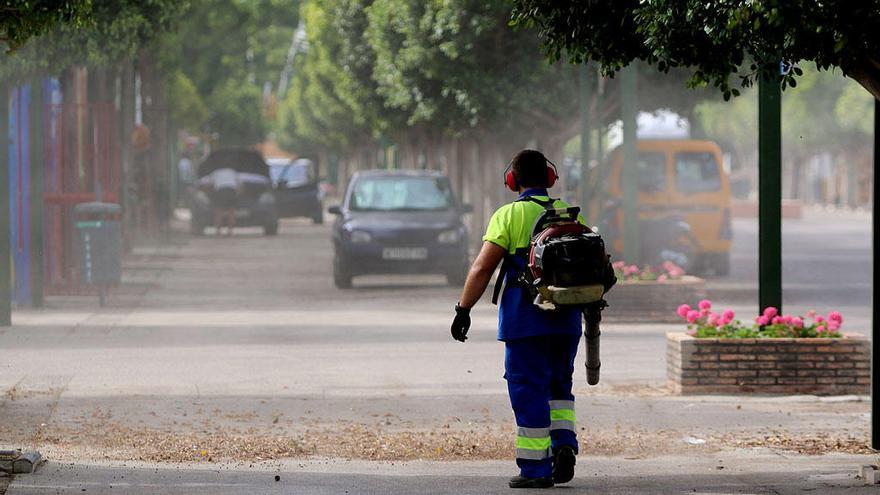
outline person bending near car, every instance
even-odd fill
[[[526,289],[516,284],[518,272],[527,268],[526,256],[534,223],[547,205],[552,204],[555,209],[569,207],[563,201],[551,199],[547,190],[558,178],[556,171],[540,151],[524,150],[515,155],[505,171],[505,185],[520,196],[513,202],[505,205],[495,212],[490,220],[481,250],[470,269],[455,312],[451,330],[453,339],[465,342],[470,325],[470,310],[482,296],[496,268],[504,260],[500,277],[506,277],[499,309],[498,339],[505,343],[505,377],[517,426],[516,447],[516,460],[520,473],[509,481],[510,488],[547,488],[573,479],[578,445],[575,430],[574,396],[571,391],[575,357],[582,330],[580,310],[570,309],[548,312],[540,309],[529,299]]]
[[[227,235],[231,237],[235,224],[235,211],[241,186],[238,174],[234,169],[227,167],[217,169],[210,174],[210,182],[212,189],[211,200],[214,224],[216,228],[217,235],[220,235],[224,220],[227,228]]]

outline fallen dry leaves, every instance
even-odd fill
[[[0,431],[0,437],[34,444],[56,460],[82,459],[133,460],[152,462],[266,461],[287,458],[321,457],[386,461],[427,460],[445,461],[461,460],[509,459],[514,456],[513,440],[515,434],[512,425],[499,426],[491,423],[449,424],[427,429],[389,427],[384,423],[373,424],[342,422],[333,425],[314,423],[302,424],[299,431],[271,431],[254,427],[238,429],[208,421],[179,430],[129,426],[102,419],[68,426],[49,425],[41,431],[36,439],[15,439],[13,431]],[[618,427],[613,430],[591,430],[583,427],[579,433],[583,454],[640,458],[658,455],[683,454],[699,449],[706,453],[725,449],[761,447],[810,455],[838,452],[861,454],[871,453],[867,443],[868,436],[848,433],[825,433],[796,434],[781,431],[728,433],[704,436],[706,444],[692,445],[685,441],[686,433],[673,430],[650,430]]]

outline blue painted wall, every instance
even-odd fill
[[[30,246],[30,180],[29,170],[30,164],[30,134],[29,130],[30,88],[27,84],[13,89],[10,96],[9,113],[9,164],[11,247],[14,276],[13,301],[16,305],[29,305],[31,301],[30,294],[30,272],[29,268]]]

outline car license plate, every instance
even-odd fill
[[[427,248],[384,248],[382,254],[383,259],[390,260],[421,260],[427,258]]]

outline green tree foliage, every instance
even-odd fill
[[[511,8],[503,1],[486,2],[466,0],[417,2],[410,0],[312,0],[303,9],[308,37],[308,52],[297,66],[293,88],[283,106],[285,132],[291,140],[308,141],[339,149],[357,146],[381,135],[402,137],[407,134],[438,136],[518,130],[532,136],[543,131],[558,132],[559,126],[577,117],[569,101],[576,94],[577,80],[574,68],[562,65],[549,65],[543,62],[534,33],[511,31],[507,25]]]
[[[301,10],[307,31],[308,49],[297,61],[293,86],[281,108],[282,139],[287,146],[329,147],[338,151],[361,146],[382,135],[398,141],[463,136],[499,137],[518,146],[535,138],[541,146],[550,141],[565,140],[577,131],[579,111],[577,101],[581,94],[578,70],[568,64],[545,62],[535,30],[509,28],[512,5],[502,0],[310,0]],[[678,91],[688,75],[679,69],[663,77],[644,66],[640,99],[644,110],[668,108],[688,117],[695,103],[715,93]],[[618,119],[616,80],[606,83],[604,105],[596,114],[606,124]]]
[[[178,127],[199,131],[206,122],[208,113],[207,108],[201,96],[192,82],[183,72],[177,71],[168,77],[168,99],[170,103],[172,120]]]
[[[188,1],[170,0],[91,0],[87,18],[73,23],[57,25],[42,36],[32,39],[18,48],[13,56],[6,56],[0,64],[0,78],[10,80],[21,80],[36,74],[59,74],[63,69],[75,65],[108,66],[135,55],[137,51],[157,42],[161,36],[169,32],[188,6]]]
[[[32,38],[50,30],[60,24],[68,24],[72,27],[77,28],[81,27],[86,23],[91,11],[91,0],[4,0],[0,5],[2,12],[0,19],[0,42],[6,45],[8,51],[14,51]]]
[[[263,94],[264,85],[275,87],[285,64],[289,46],[299,18],[297,2],[277,0],[193,0],[192,7],[180,21],[180,27],[173,35],[173,41],[164,43],[167,49],[167,65],[178,70],[191,81],[211,116],[207,123],[212,132],[218,132],[224,145],[234,140],[236,144],[251,144],[262,139],[270,124],[265,117]],[[240,108],[241,104],[253,104],[253,108]],[[244,143],[244,139],[254,139],[249,143]]]
[[[216,133],[221,146],[230,147],[251,145],[260,142],[264,139],[266,130],[261,105],[262,93],[255,85],[246,84],[242,85],[234,79],[228,79],[210,95],[209,102],[222,102],[222,104],[213,104],[210,108],[209,126],[212,132]]]
[[[535,33],[527,30],[516,32],[509,29],[510,6],[502,1],[455,0],[418,2],[402,0],[377,0],[368,8],[369,26],[366,36],[377,54],[373,74],[379,94],[385,98],[386,105],[404,112],[410,125],[426,123],[441,130],[454,132],[466,129],[510,129],[536,123],[551,126],[564,114],[572,115],[569,99],[575,95],[577,84],[576,70],[563,65],[548,65],[541,60]]]
[[[750,86],[761,72],[778,75],[779,61],[813,61],[821,70],[839,66],[844,74],[855,79],[876,97],[880,97],[880,41],[876,30],[880,23],[880,0],[853,2],[842,0],[817,1],[813,0],[654,0],[650,1],[622,0],[607,2],[572,0],[545,1],[539,0],[514,0],[513,22],[519,26],[538,27],[543,38],[546,52],[553,60],[564,56],[573,62],[595,60],[601,63],[605,73],[611,74],[635,60],[643,60],[663,72],[676,67],[691,68],[691,84],[696,86],[708,84],[719,88],[727,99],[740,93],[730,82],[731,76],[737,78],[742,86]],[[796,69],[783,77],[783,85],[795,86],[802,71]]]
[[[346,149],[371,139],[373,130],[380,131],[382,126],[370,118],[376,114],[365,107],[371,102],[350,73],[355,68],[346,64],[353,57],[345,50],[355,48],[346,44],[334,22],[340,19],[335,13],[346,11],[355,2],[351,0],[325,0],[310,2],[304,5],[302,11],[309,43],[307,53],[301,55],[296,66],[292,86],[282,105],[280,118],[284,129],[282,143],[303,150],[313,150],[317,148]],[[363,9],[358,9],[353,15],[363,15]]]
[[[853,81],[831,72],[807,68],[799,79],[799,84],[788,91],[782,101],[782,122],[783,140],[794,156],[802,156],[821,151],[845,151],[873,134],[873,98]],[[733,149],[742,157],[757,148],[757,96],[751,88],[743,96],[729,103],[705,102],[698,105],[695,110],[696,120],[699,126],[710,137]]]

